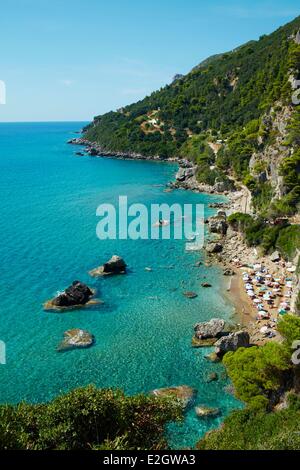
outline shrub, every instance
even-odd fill
[[[104,448],[139,449],[158,449],[167,447],[164,437],[165,425],[169,422],[180,418],[181,414],[179,408],[173,403],[150,396],[141,395],[130,397],[125,396],[122,391],[109,389],[97,389],[93,386],[77,389],[55,399],[47,404],[32,405],[24,403],[15,406],[5,405],[0,405],[0,450],[10,449],[63,450],[88,449],[99,446]]]

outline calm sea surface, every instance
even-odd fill
[[[151,162],[127,161],[73,156],[79,148],[65,144],[84,123],[23,123],[19,124],[0,124],[0,186],[1,190],[0,249],[0,339],[5,341],[7,350],[7,365],[0,365],[0,399],[1,403],[21,401],[42,402],[70,389],[92,383],[100,387],[121,387],[129,394],[149,391],[155,388],[186,384],[198,389],[197,403],[221,408],[222,417],[206,420],[197,419],[192,408],[187,415],[184,426],[170,426],[169,439],[173,447],[192,446],[203,433],[219,425],[232,408],[239,406],[238,402],[223,390],[228,383],[222,366],[209,363],[204,357],[208,350],[197,350],[190,348],[194,323],[216,317],[230,318],[233,309],[223,298],[223,277],[217,267],[194,267],[194,262],[202,258],[202,253],[186,253],[184,241],[164,240],[130,241],[100,241],[96,236],[96,207],[103,202],[117,204],[119,195],[127,195],[129,203],[142,202],[149,207],[151,203],[205,203],[205,216],[213,214],[207,203],[223,200],[215,196],[199,195],[182,191],[163,193],[163,186],[175,176],[176,165]],[[90,309],[60,314],[43,312],[42,303],[65,288],[75,279],[88,283],[105,303]],[[96,336],[96,345],[90,349],[57,354],[56,349],[65,331],[72,328],[85,328]],[[109,259],[114,254],[120,254],[129,266],[129,275],[97,280],[89,277],[88,271]],[[219,372],[220,380],[209,384],[205,382],[207,374],[213,371]],[[196,291],[199,295],[195,300],[187,300],[182,293],[188,290]],[[200,288],[204,280],[214,286],[210,289]],[[152,272],[145,271],[146,266],[152,268]]]

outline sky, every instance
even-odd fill
[[[213,54],[230,50],[250,40],[269,33],[300,15],[299,0],[166,0],[152,0],[147,2],[140,0],[0,0],[0,104],[3,98],[3,82],[6,89],[6,103],[0,105],[0,122],[17,121],[89,121],[95,116],[141,99],[146,95],[172,81],[173,76],[178,73],[186,73],[199,62]]]

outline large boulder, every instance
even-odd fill
[[[280,253],[277,251],[273,252],[270,256],[270,260],[273,262],[278,262],[281,258]]]
[[[224,333],[225,321],[222,319],[214,318],[207,322],[205,322],[199,323],[194,326],[195,336],[198,339],[202,340],[211,338],[215,338],[217,339],[221,337]]]
[[[230,351],[235,351],[242,346],[246,348],[250,346],[250,334],[246,331],[239,331],[234,333],[230,333],[229,335],[222,337],[215,343],[215,352],[217,356],[221,357],[225,354]]]
[[[207,253],[211,254],[215,254],[220,253],[223,251],[223,245],[219,243],[211,242],[206,247],[206,249]]]
[[[221,234],[222,235],[226,235],[228,229],[228,225],[225,218],[217,216],[218,217],[211,217],[208,224],[210,232],[215,233]]]
[[[93,297],[94,293],[88,286],[83,283],[79,281],[74,281],[71,286],[51,300],[47,302],[44,306],[46,310],[56,308],[71,308],[83,306],[87,304],[91,299]]]
[[[151,393],[158,397],[167,398],[176,402],[181,405],[183,409],[190,407],[194,402],[197,394],[197,390],[191,387],[184,385],[179,386],[157,389],[153,390]]]
[[[90,271],[89,274],[94,277],[105,276],[105,275],[124,274],[126,273],[126,268],[127,266],[125,262],[121,257],[114,255],[110,260],[103,265],[97,268]]]
[[[65,332],[63,340],[57,348],[57,352],[62,352],[74,349],[81,348],[87,348],[93,345],[94,341],[94,336],[85,330],[77,329],[73,329]]]

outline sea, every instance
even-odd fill
[[[196,265],[205,258],[202,251],[186,251],[186,240],[164,240],[98,239],[96,230],[99,219],[96,213],[99,204],[118,204],[119,195],[128,196],[128,203],[141,203],[150,209],[151,204],[203,204],[206,218],[216,211],[209,207],[209,203],[225,201],[223,197],[179,190],[164,192],[167,183],[174,180],[178,164],[149,161],[136,161],[75,155],[81,148],[66,144],[87,123],[73,122],[45,123],[0,123],[0,186],[1,190],[0,247],[0,342],[6,353],[4,364],[0,363],[0,403],[16,403],[23,401],[34,403],[45,402],[72,389],[90,384],[100,387],[115,387],[123,389],[127,394],[148,393],[157,388],[182,385],[193,386],[198,392],[195,404],[221,408],[219,417],[199,419],[193,407],[188,410],[183,423],[169,425],[166,432],[170,447],[177,449],[192,447],[208,431],[218,427],[230,411],[242,405],[226,390],[230,383],[222,364],[214,364],[205,359],[210,349],[195,349],[190,346],[194,324],[215,317],[231,320],[234,310],[225,294],[224,276],[218,266]],[[76,279],[88,284],[103,302],[90,308],[61,313],[44,311],[43,303],[70,285]],[[95,336],[95,345],[90,348],[59,353],[56,349],[66,331],[73,328],[86,329]],[[128,265],[128,274],[97,279],[89,276],[88,271],[103,264],[115,254],[122,256]],[[210,372],[217,372],[219,380],[207,383]],[[188,299],[183,295],[188,290],[198,294],[198,298]],[[205,281],[213,286],[207,290],[200,286]]]

